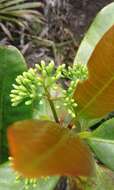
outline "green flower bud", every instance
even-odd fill
[[[12,98],[14,98],[16,96],[13,94],[8,95]]]
[[[57,104],[56,109],[59,109],[61,107],[58,105]]]
[[[51,61],[47,67],[46,68],[47,72],[50,74],[51,74],[54,68],[54,61]]]
[[[42,97],[42,94],[38,94],[38,97]]]
[[[73,105],[74,107],[78,107],[76,106],[79,104],[75,103]]]
[[[65,101],[69,102],[67,101],[69,101],[69,97],[68,97],[64,99],[66,100]]]
[[[43,101],[40,101],[39,104],[42,105],[43,105]]]
[[[75,100],[73,99],[71,99],[71,103],[74,103]]]
[[[43,77],[46,77],[47,75],[46,69],[45,71],[43,68],[42,73]]]
[[[24,97],[27,95],[27,94],[23,92],[19,92],[19,96]]]
[[[36,96],[34,94],[30,94],[30,98],[32,99]]]
[[[14,84],[12,84],[13,88],[18,89],[18,86]]]
[[[74,119],[76,117],[75,113],[71,112],[73,113],[71,114]]]
[[[23,84],[29,84],[31,81],[29,79],[25,78],[23,80]]]
[[[33,183],[33,188],[34,188],[38,185],[36,183]]]
[[[42,86],[42,83],[40,82],[37,83],[38,86]]]
[[[13,108],[14,107],[18,105],[18,103],[13,103],[11,104]]]
[[[28,75],[28,73],[27,72],[23,72],[23,75],[26,79]]]
[[[56,77],[54,76],[50,78],[53,80],[51,81],[55,82],[56,81]]]
[[[16,81],[18,84],[22,84],[23,78],[23,76],[19,75],[16,79]]]
[[[20,96],[15,96],[15,98],[13,99],[16,103],[17,100],[17,102],[21,100],[23,98]]]
[[[39,64],[35,64],[35,68],[39,71],[43,70],[42,69],[40,65]]]
[[[71,114],[72,114],[72,112],[69,108],[68,110],[68,113]]]
[[[16,94],[18,92],[15,88],[14,90],[11,90],[12,95],[13,94]]]
[[[29,71],[30,74],[34,76],[36,75],[36,74],[33,68],[30,68]]]
[[[29,100],[25,102],[25,105],[28,105],[32,104],[32,100]]]
[[[19,91],[22,91],[26,93],[27,91],[26,87],[21,85],[20,87],[19,85]]]
[[[41,60],[41,65],[42,69],[44,69],[46,65],[44,60]]]

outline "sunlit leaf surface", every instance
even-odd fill
[[[103,36],[114,24],[114,2],[112,2],[105,7],[99,12],[89,28],[89,29],[85,35],[78,50],[75,58],[74,63],[78,63],[87,64],[88,61],[96,45]]]
[[[114,171],[114,118],[112,119],[111,119],[105,122],[93,132],[88,140],[88,142],[90,146],[95,153],[96,157],[104,164],[109,168]]]
[[[77,176],[79,175],[84,176],[88,176],[92,174],[94,166],[92,156],[87,146],[79,137],[75,136],[69,130],[65,128],[61,128],[59,125],[54,122],[48,121],[37,121],[27,120],[29,121],[18,122],[11,126],[8,130],[8,137],[11,153],[13,157],[13,165],[15,169],[25,176],[30,177],[52,176],[53,175],[66,175]]]
[[[96,165],[96,176],[94,176],[90,181],[90,178],[84,187],[84,190],[114,190],[114,172],[113,172],[106,168],[101,166]]]
[[[53,190],[57,184],[59,180],[59,177],[56,176],[52,177],[41,178],[34,180],[36,181],[31,181],[31,183],[26,179],[21,177],[19,178],[15,172],[14,172],[9,163],[5,163],[0,166],[0,190]]]

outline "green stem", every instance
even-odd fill
[[[50,96],[50,94],[46,88],[45,89],[46,93],[48,102],[49,102],[53,115],[54,118],[57,123],[59,123],[59,121],[56,111],[54,104]]]
[[[52,102],[51,98],[48,98],[48,101],[50,105],[54,118],[57,123],[59,123],[59,121],[55,108],[53,101]]]

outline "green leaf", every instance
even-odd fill
[[[96,176],[90,180],[88,180],[88,184],[87,182],[86,187],[84,187],[84,190],[113,190],[114,188],[114,172],[111,171],[107,169],[97,165],[96,168]]]
[[[95,154],[100,161],[105,164],[109,168],[114,171],[114,118],[112,119],[111,119],[105,122],[98,128],[92,133],[90,138],[87,139],[88,143],[92,149],[95,153]]]
[[[102,9],[98,14],[93,22],[90,27],[83,40],[82,41],[75,58],[74,63],[82,63],[87,64],[88,61],[96,45],[103,36],[109,29],[114,23],[114,3],[112,3]]]
[[[53,190],[55,187],[60,177],[52,177],[44,178],[40,179],[40,178],[36,181],[36,185],[34,188],[32,184],[28,185],[26,183],[26,179],[23,178],[21,179],[16,180],[16,174],[11,168],[8,163],[4,163],[6,164],[1,165],[0,170],[0,190],[26,190],[24,189],[31,190]]]
[[[16,76],[22,73],[23,71],[27,70],[27,67],[24,59],[20,52],[14,47],[10,46],[8,47],[0,46],[0,162],[7,160],[7,151],[6,132],[7,126],[14,122],[18,120],[22,120],[24,119],[31,118],[32,116],[32,111],[31,106],[26,106],[22,104],[19,106],[15,107],[15,108],[11,106],[10,98],[9,95],[12,88],[12,85],[15,81]]]

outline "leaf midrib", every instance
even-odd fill
[[[65,143],[66,139],[69,138],[69,133],[65,133],[62,137],[57,143],[57,144],[52,145],[51,148],[46,151],[42,154],[38,156],[38,159],[36,159],[36,163],[34,160],[34,164],[38,164],[36,165],[41,164],[41,162],[42,162],[46,159],[52,154],[60,147],[61,147],[61,145]]]
[[[114,144],[114,140],[104,139],[97,137],[99,138],[95,137],[97,138],[91,137],[89,137],[88,140],[93,141],[99,142],[103,143]]]

